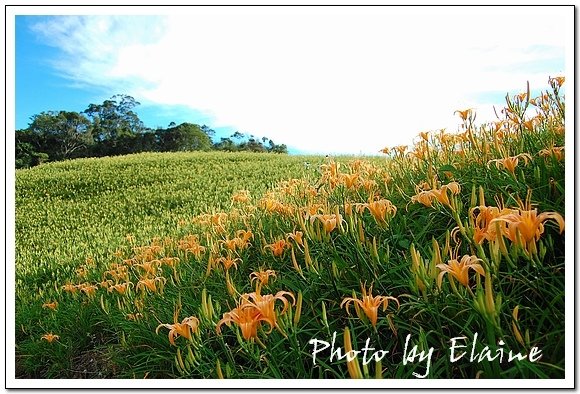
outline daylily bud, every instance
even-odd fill
[[[293,320],[294,327],[297,328],[299,322],[301,317],[301,313],[303,296],[301,291],[298,292],[295,314]]]
[[[356,357],[352,357],[350,361],[348,354],[353,351],[350,332],[347,326],[344,331],[344,346],[347,353],[347,366],[350,377],[354,379],[362,379],[363,375],[361,371],[360,366]]]
[[[216,361],[216,373],[219,379],[224,379],[224,377],[223,372],[222,372],[220,363],[219,359],[217,360]]]

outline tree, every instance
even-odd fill
[[[86,117],[77,112],[59,111],[50,111],[41,113],[32,117],[28,129],[32,133],[38,136],[39,142],[52,159],[60,160],[82,155],[82,151],[93,142],[91,130],[91,123]]]
[[[15,134],[15,164],[16,168],[28,168],[42,163],[48,160],[49,157],[47,153],[40,151],[43,145],[38,135],[33,133],[27,129],[17,130]]]
[[[84,112],[92,121],[93,133],[96,142],[101,142],[105,140],[113,141],[113,147],[115,141],[118,137],[139,134],[146,130],[145,126],[133,109],[140,104],[132,97],[128,95],[119,95],[112,96],[110,100],[106,100],[101,104],[90,104]]]
[[[230,138],[221,137],[220,142],[219,142],[214,145],[214,149],[225,151],[236,151],[237,147],[234,143]]]
[[[286,154],[288,153],[287,146],[284,144],[275,144],[273,140],[270,139],[269,142],[268,152],[278,153],[282,154]]]
[[[276,144],[270,149],[269,150],[270,152],[282,154],[286,154],[288,153],[287,146],[284,144]]]
[[[159,128],[155,131],[146,127],[133,109],[140,104],[133,97],[126,95],[115,95],[101,104],[90,104],[84,112],[54,111],[43,112],[32,117],[28,129],[16,130],[16,143],[15,148],[17,168],[33,166],[43,162],[81,157],[94,157],[127,154],[148,151],[184,151],[207,150],[242,151],[287,153],[286,145],[277,145],[266,137],[258,138],[251,134],[246,135],[238,131],[214,144],[212,140],[216,133],[210,126],[187,123],[177,125],[172,121],[166,129]]]
[[[212,129],[208,126],[204,124],[204,125],[201,126],[201,130],[209,137],[211,138],[215,136],[215,130]]]
[[[237,140],[241,140],[246,137],[245,136],[244,134],[239,132],[240,131],[237,131],[231,135],[230,138],[233,138]]]
[[[262,143],[258,141],[252,136],[246,143],[240,144],[240,148],[244,147],[243,148],[243,150],[247,150],[253,152],[265,152],[266,148],[262,145]]]
[[[183,123],[178,126],[166,129],[161,129],[156,132],[159,142],[160,150],[165,151],[185,151],[206,150],[210,150],[212,146],[211,140],[207,134],[203,132],[200,126],[196,124],[187,123]]]

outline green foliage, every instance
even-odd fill
[[[140,104],[133,97],[126,95],[116,95],[100,104],[90,104],[84,112],[92,121],[93,129],[93,134],[95,141],[114,140],[119,137],[138,134],[144,131],[145,127],[133,109]]]
[[[33,116],[28,129],[31,133],[37,135],[42,145],[43,150],[51,152],[54,160],[61,160],[81,156],[86,148],[92,144],[93,140],[91,124],[87,118],[76,112],[61,111],[57,112],[42,112],[41,114]]]
[[[159,142],[159,151],[194,151],[199,150],[206,151],[212,149],[212,143],[210,138],[202,129],[199,125],[188,123],[184,123],[176,126],[165,129],[161,129],[156,132],[156,136]]]
[[[46,153],[37,151],[37,146],[40,145],[39,138],[37,135],[25,130],[16,132],[15,151],[16,162],[15,164],[16,168],[26,168],[38,165],[48,161],[49,157]]]

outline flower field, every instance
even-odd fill
[[[419,133],[413,145],[383,148],[383,156],[370,158],[284,156],[269,154],[209,153],[140,154],[114,158],[84,159],[50,164],[16,172],[16,377],[72,378],[564,378],[564,294],[565,258],[564,99],[560,91],[564,78],[550,78],[551,90],[532,98],[529,91],[508,98],[497,122],[477,125],[473,109],[457,110],[458,132],[441,130]]]

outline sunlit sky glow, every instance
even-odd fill
[[[518,93],[525,90],[527,80],[534,91],[546,89],[549,76],[565,75],[566,56],[573,56],[567,43],[573,32],[573,10],[569,7],[194,7],[164,9],[156,15],[120,16],[114,6],[109,8],[110,15],[64,16],[16,16],[16,128],[25,128],[31,115],[48,110],[84,110],[90,102],[99,103],[117,93],[129,94],[142,103],[136,110],[147,127],[167,126],[170,121],[206,124],[216,128],[220,136],[227,136],[237,130],[287,144],[294,153],[374,154],[383,147],[410,143],[419,132],[444,128],[456,132],[458,125],[457,109],[475,108],[479,121],[494,119],[493,106],[502,107],[506,93]],[[55,6],[54,15],[63,11]]]

